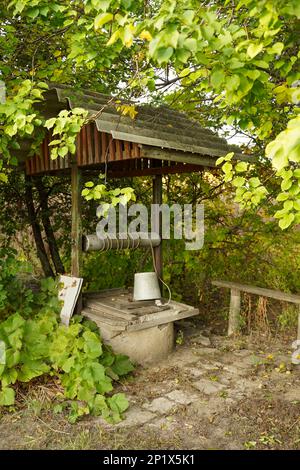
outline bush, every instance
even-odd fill
[[[79,316],[74,317],[69,327],[60,324],[56,314],[52,312],[35,314],[34,318],[25,320],[19,313],[12,315],[5,321],[0,324],[0,377],[2,389],[0,393],[0,405],[7,406],[13,405],[15,400],[15,389],[11,386],[18,382],[28,382],[35,378],[46,374],[57,377],[60,381],[64,390],[64,398],[68,400],[67,404],[71,411],[69,418],[71,422],[75,422],[79,416],[87,414],[100,415],[111,422],[119,422],[122,418],[122,413],[128,408],[128,401],[122,393],[106,397],[113,389],[112,381],[131,372],[134,368],[126,356],[113,354],[110,348],[103,345],[96,326],[91,322],[84,320]],[[56,411],[60,408],[56,406]]]
[[[81,316],[74,316],[69,327],[61,324],[59,314],[61,307],[57,295],[58,282],[52,279],[42,279],[39,291],[35,293],[21,286],[16,277],[18,265],[13,253],[9,253],[1,264],[6,266],[0,277],[2,300],[1,308],[4,313],[6,308],[10,312],[14,303],[16,311],[0,324],[0,406],[12,406],[15,402],[15,385],[19,382],[28,382],[35,378],[47,375],[56,377],[60,382],[64,390],[63,397],[58,397],[58,403],[55,408],[56,412],[68,407],[70,422],[75,422],[79,417],[90,413],[104,418],[115,423],[122,419],[122,414],[128,407],[127,398],[121,393],[113,394],[113,381],[133,370],[133,366],[126,356],[114,354],[110,348],[102,343],[97,325]],[[13,302],[12,285],[15,290]],[[22,298],[18,292],[22,292]]]

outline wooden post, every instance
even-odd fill
[[[72,200],[71,215],[72,219],[71,232],[71,275],[75,277],[81,277],[82,263],[82,231],[81,208],[81,171],[78,167],[77,162],[72,162],[71,171],[71,186]],[[80,293],[75,309],[75,313],[80,314],[82,310],[82,296]]]
[[[80,277],[81,273],[82,251],[82,237],[81,214],[81,171],[78,167],[76,163],[72,163],[71,172],[72,205],[71,213],[72,217],[71,236],[71,275],[76,277]]]
[[[71,169],[71,181],[72,201],[71,218],[72,216],[71,235],[71,275],[75,277],[80,277],[81,273],[82,255],[82,233],[81,210],[81,171],[78,167],[76,162],[73,161]]]
[[[240,325],[240,317],[241,297],[241,293],[239,290],[235,289],[231,289],[230,308],[229,314],[228,331],[228,336],[229,336],[238,332]]]
[[[153,204],[162,204],[162,175],[155,175],[153,179]],[[154,257],[156,269],[158,275],[162,280],[163,272],[162,249],[162,243],[161,244],[153,248],[154,252]],[[162,213],[155,209],[155,215],[154,217],[152,230],[157,233],[162,237]],[[162,284],[160,281],[160,286],[162,290]]]
[[[298,321],[298,325],[297,340],[299,340],[300,342],[300,304],[299,306]]]

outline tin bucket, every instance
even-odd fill
[[[144,273],[136,273],[134,276],[134,284],[133,299],[134,301],[147,300],[153,300],[161,298],[161,294],[158,280],[157,276],[155,272],[146,272]]]

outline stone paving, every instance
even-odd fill
[[[285,354],[286,370],[282,373],[276,372],[276,358],[268,363],[267,353],[248,348],[226,350],[225,346],[228,339],[220,337],[208,338],[200,334],[200,341],[197,336],[190,338],[186,344],[179,346],[169,358],[158,365],[154,365],[141,369],[137,372],[133,381],[124,387],[124,391],[127,395],[131,404],[124,421],[117,425],[115,429],[130,428],[138,426],[144,429],[156,429],[162,432],[174,431],[192,436],[198,446],[205,448],[215,447],[215,441],[220,433],[223,437],[230,432],[230,420],[237,408],[246,400],[253,397],[264,396],[271,393],[283,400],[300,400],[300,373],[299,366],[289,368],[289,356]],[[240,448],[240,444],[232,438],[226,448]],[[281,362],[283,356],[278,354]],[[104,427],[108,425],[101,421]]]

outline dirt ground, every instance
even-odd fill
[[[23,405],[13,412],[0,414],[0,449],[194,449],[300,449],[300,366],[292,366],[290,359],[291,339],[268,339],[254,336],[231,339],[201,331],[188,322],[183,322],[181,326],[181,339],[170,357],[160,364],[136,369],[132,377],[118,385],[117,389],[126,393],[131,404],[123,422],[115,426],[109,425],[100,419],[89,417],[74,425],[69,424],[65,416],[54,414],[51,409],[51,393],[42,384],[25,396]]]

